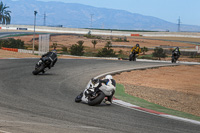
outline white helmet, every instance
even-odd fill
[[[105,79],[112,79],[114,78],[110,75],[106,75]]]

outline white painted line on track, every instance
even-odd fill
[[[195,124],[200,125],[200,121],[193,120],[185,118],[180,117],[167,114],[160,112],[159,112],[152,110],[144,108],[139,107],[139,106],[128,103],[121,100],[115,99],[113,101],[114,104],[127,108],[131,109],[130,108],[138,111],[147,113],[163,117],[177,120],[181,121],[188,122]]]
[[[185,118],[175,116],[171,115],[161,114],[160,116],[167,118],[175,119],[178,120],[188,122],[195,124],[200,125],[200,121],[193,120]]]

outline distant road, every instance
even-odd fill
[[[122,36],[129,36],[138,34],[144,36],[151,37],[185,37],[200,38],[200,33],[192,32],[136,32],[132,31],[112,30],[108,30],[86,29],[72,28],[60,27],[56,27],[40,26],[36,26],[36,32],[42,32],[59,33],[67,33],[84,34],[88,34],[89,30],[91,34],[97,35]],[[31,25],[0,25],[0,28],[3,30],[10,31],[8,30],[25,31],[25,32],[29,31],[33,32],[34,30],[33,26]],[[19,30],[21,29],[27,29],[25,30]]]

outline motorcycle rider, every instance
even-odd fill
[[[172,57],[177,56],[177,61],[180,56],[181,55],[179,47],[177,47],[173,50],[172,51]]]
[[[138,57],[141,52],[141,49],[139,45],[140,44],[136,44],[133,48],[132,46],[131,53],[139,54],[138,55]]]
[[[102,89],[105,90],[107,99],[105,99],[104,103],[108,105],[111,105],[114,93],[115,93],[116,87],[116,82],[111,75],[106,75],[104,79],[100,80],[102,79],[91,79],[91,82],[94,84],[99,83],[98,86],[95,87],[94,91],[95,92],[99,90],[99,89],[102,90]],[[86,103],[88,102],[87,95],[90,95],[90,93],[94,93],[92,92],[85,91],[83,92],[79,95],[79,99],[82,99],[80,100]]]
[[[53,68],[54,66],[57,61],[57,54],[56,49],[55,47],[52,51],[45,53],[47,54],[42,55],[42,56],[41,60],[43,57],[48,57],[51,61],[51,63],[48,67],[50,70],[52,66]]]

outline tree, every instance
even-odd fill
[[[148,48],[147,47],[143,47],[142,49],[141,47],[141,51],[143,52],[144,55],[146,51],[147,52],[148,52]]]
[[[161,58],[165,58],[166,56],[166,55],[163,49],[161,48],[156,47],[154,50],[153,55],[153,57],[158,57],[160,61]]]
[[[26,48],[24,46],[24,41],[22,41],[19,39],[16,40],[12,38],[7,38],[9,39],[1,40],[0,41],[0,47],[13,48],[17,48],[22,49]]]
[[[84,41],[80,40],[77,42],[79,45],[83,45]]]
[[[56,48],[58,44],[57,43],[53,43],[52,47],[55,49]]]
[[[2,1],[0,3],[0,23],[3,24],[10,24],[11,20],[11,16],[10,15],[11,11],[5,9],[9,8],[9,6],[4,5]]]
[[[91,41],[94,46],[95,49],[95,45],[98,43],[97,40],[93,40]]]
[[[106,46],[105,44],[105,48],[107,48],[109,50],[112,46],[112,45],[111,41],[107,41]]]
[[[116,57],[116,54],[112,48],[111,50],[112,45],[110,41],[108,41],[104,47],[105,48],[103,48],[97,53],[97,57]]]
[[[84,46],[83,45],[84,41],[79,41],[77,42],[78,44],[79,45],[75,44],[70,47],[71,53],[72,55],[76,55],[81,56],[84,54],[83,50],[84,52]]]

